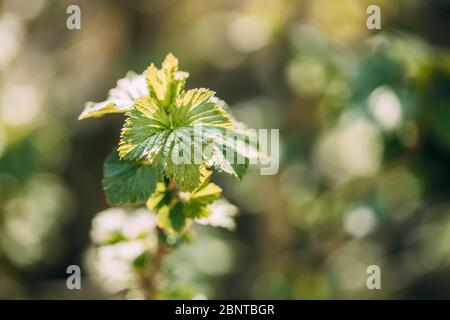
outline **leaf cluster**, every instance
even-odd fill
[[[125,113],[126,118],[121,133],[119,145],[105,161],[103,185],[107,200],[113,206],[136,206],[145,205],[157,213],[159,227],[170,233],[181,233],[195,219],[207,217],[211,213],[208,206],[220,197],[221,188],[210,182],[211,174],[210,170],[214,168],[232,175],[239,179],[243,177],[251,160],[258,158],[257,141],[242,130],[231,114],[225,102],[217,98],[213,91],[203,88],[184,90],[189,73],[178,70],[178,59],[169,53],[159,69],[152,63],[143,74],[128,73],[126,77],[118,81],[116,88],[110,90],[108,99],[100,103],[88,102],[79,119],[98,117],[111,113]]]

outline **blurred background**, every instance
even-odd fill
[[[108,208],[101,186],[103,160],[117,144],[123,116],[118,114],[80,122],[76,120],[86,101],[101,101],[129,69],[141,73],[151,61],[158,65],[169,51],[180,59],[181,69],[190,72],[187,88],[208,87],[229,103],[237,119],[254,128],[280,128],[281,149],[279,174],[263,177],[254,169],[240,183],[219,173],[213,178],[224,188],[224,194],[240,211],[235,232],[199,226],[196,240],[182,247],[166,261],[170,275],[180,283],[188,283],[208,298],[326,299],[450,298],[450,33],[450,1],[388,0],[263,0],[67,1],[45,0],[0,0],[0,298],[14,299],[91,298],[116,298],[123,270],[115,267],[110,283],[99,281],[89,264],[91,222],[96,213]],[[66,266],[74,264],[82,266],[82,291],[66,289]],[[366,29],[367,8],[371,3],[381,6],[382,30]],[[66,29],[66,7],[73,3],[81,7],[81,30]],[[368,290],[366,268],[370,265],[380,265],[382,290]]]

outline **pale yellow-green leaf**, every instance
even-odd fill
[[[124,113],[131,109],[136,99],[148,95],[148,91],[146,87],[144,75],[138,75],[133,72],[129,72],[126,77],[117,81],[116,87],[110,90],[108,98],[105,101],[97,103],[93,102],[87,102],[83,111],[78,118],[80,120],[93,117],[100,117],[106,114],[113,113]]]
[[[188,73],[178,71],[178,59],[170,53],[165,57],[160,70],[152,63],[148,68],[146,74],[146,81],[150,94],[162,107],[167,108],[175,97],[180,94],[183,89]]]

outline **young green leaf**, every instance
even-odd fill
[[[187,221],[185,213],[184,215],[183,207],[181,202],[178,202],[171,206],[165,205],[161,207],[158,211],[157,216],[157,222],[159,227],[167,231],[169,234],[174,235],[180,234],[185,228]]]
[[[204,218],[210,215],[211,212],[208,206],[220,197],[222,189],[216,185],[210,182],[211,172],[203,168],[200,173],[201,184],[192,192],[181,192],[172,184],[171,188],[162,182],[158,183],[156,190],[149,198],[147,202],[147,206],[149,210],[156,210],[158,213],[158,225],[170,233],[175,234],[181,234],[187,222],[193,219]],[[182,211],[182,217],[180,213]]]
[[[200,218],[204,218],[210,215],[212,213],[208,207],[209,204],[211,204],[220,197],[222,190],[220,187],[213,183],[209,183],[209,178],[206,182],[202,183],[202,185],[193,192],[186,196],[188,200],[183,202],[183,204],[186,216],[193,219]]]
[[[117,151],[115,151],[110,154],[105,163],[104,168],[104,174],[103,185],[107,200],[112,205],[140,205],[145,204],[151,194],[155,191],[157,180],[157,176],[153,167],[141,161],[141,162],[122,160],[119,159]]]
[[[146,203],[146,205],[149,210],[153,210],[158,211],[161,207],[165,205],[169,205],[171,202],[172,198],[171,194],[167,192],[167,188],[163,182],[158,182],[155,191],[151,194]]]

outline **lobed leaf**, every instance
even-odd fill
[[[136,99],[148,95],[148,91],[145,84],[145,78],[143,74],[139,75],[133,72],[128,72],[125,78],[118,80],[116,87],[110,90],[108,98],[105,101],[97,103],[93,102],[87,102],[83,111],[78,118],[80,120],[93,117],[100,117],[109,113],[123,113],[131,109]]]
[[[105,162],[104,169],[104,174],[103,185],[107,200],[112,205],[140,205],[145,204],[149,197],[155,190],[158,179],[154,168],[142,162],[120,160],[117,152],[113,151],[108,157]]]
[[[174,180],[182,191],[193,191],[200,183],[200,170],[202,166],[213,166],[219,170],[233,175],[239,179],[244,175],[250,159],[258,156],[257,147],[251,143],[248,135],[235,129],[235,125],[229,112],[223,108],[218,99],[213,99],[214,92],[206,89],[194,89],[186,92],[178,97],[171,112],[166,110],[152,98],[148,97],[139,99],[131,110],[127,113],[128,117],[122,130],[119,152],[121,158],[132,160],[146,160],[151,162],[161,174]],[[183,152],[191,151],[180,156],[185,157],[183,164],[173,160]]]
[[[208,179],[204,182],[193,192],[187,196],[187,200],[183,202],[184,209],[187,217],[194,219],[207,217],[211,214],[211,210],[208,206],[220,197],[222,190],[220,187],[213,183],[209,183],[209,176]]]
[[[162,64],[162,68],[159,71],[153,63],[148,67],[146,75],[146,81],[151,97],[155,99],[162,107],[167,108],[170,104],[173,98],[177,97],[183,90],[186,80],[189,75],[187,72],[178,72],[178,59],[170,53],[169,53]]]

